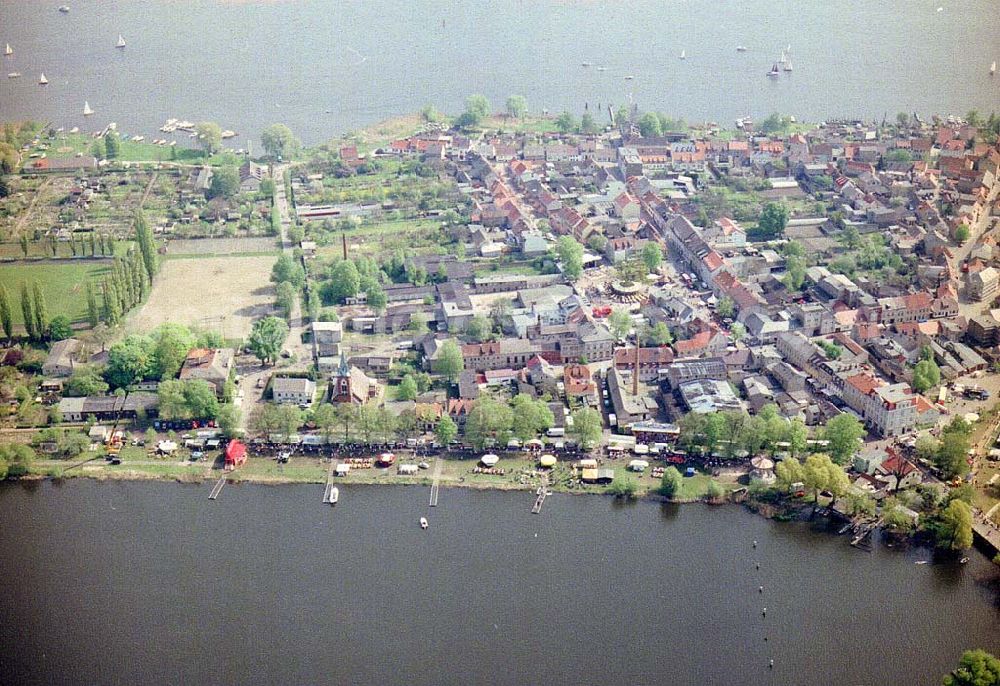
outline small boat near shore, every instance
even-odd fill
[[[421,529],[426,529],[429,527],[429,523],[425,517],[421,517],[419,521],[419,522]]]
[[[335,485],[331,490],[329,502],[332,506],[338,503],[339,497],[339,490]]]
[[[90,107],[89,102],[85,101],[84,107],[83,110],[83,115],[86,116],[90,116],[94,114],[94,110]]]

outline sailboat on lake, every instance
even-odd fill
[[[83,115],[85,116],[89,116],[94,114],[94,110],[90,107],[89,102],[85,101],[85,104],[83,110]]]
[[[49,82],[44,73],[40,73],[39,84],[41,85],[47,85]]]
[[[122,49],[126,47],[126,42],[122,35],[120,33],[115,47],[121,49]]]
[[[8,42],[5,46],[4,54],[5,56],[9,56],[13,54],[13,50],[9,44]]]

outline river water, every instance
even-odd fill
[[[467,95],[481,91],[500,110],[508,94],[525,94],[532,110],[570,111],[579,116],[585,108],[629,101],[678,117],[731,123],[735,117],[780,111],[813,121],[840,115],[894,118],[896,111],[963,114],[972,107],[987,111],[1000,103],[1000,76],[988,76],[989,62],[1000,59],[1000,17],[995,0],[851,0],[801,3],[794,0],[569,0],[462,2],[431,0],[257,0],[78,0],[67,15],[56,12],[57,2],[0,0],[0,41],[15,49],[0,71],[0,120],[29,117],[94,129],[114,120],[128,133],[151,136],[168,117],[217,121],[247,138],[274,121],[286,122],[307,144],[432,103],[444,111],[459,112]],[[794,71],[772,80],[764,76],[783,48],[790,47]],[[98,114],[84,123],[82,112],[85,99]],[[113,47],[120,32],[129,44],[123,51]],[[45,88],[36,84],[42,71],[51,82]],[[24,74],[20,79],[2,78],[12,70]]]
[[[471,684],[655,684],[935,684],[966,647],[980,646],[1000,653],[1000,574],[979,552],[966,564],[913,564],[931,556],[927,550],[858,552],[842,537],[763,519],[736,507],[623,505],[606,498],[553,494],[540,515],[530,515],[531,493],[445,490],[437,508],[427,509],[427,489],[414,487],[344,487],[336,508],[321,505],[321,486],[227,486],[217,501],[207,500],[209,485],[74,481],[0,486],[0,579],[0,667],[3,684]],[[432,525],[422,532],[416,521],[426,514]]]

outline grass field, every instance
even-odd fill
[[[275,259],[274,255],[256,256],[231,255],[198,259],[170,259],[165,261],[155,279],[151,295],[140,310],[131,315],[126,325],[129,331],[146,332],[165,322],[172,322],[210,329],[218,332],[228,339],[242,339],[249,331],[254,319],[273,313],[274,287],[267,281]]]
[[[179,131],[179,135],[164,134],[164,137],[180,141],[175,147],[155,145],[149,142],[136,142],[122,139],[118,159],[124,161],[146,162],[171,161],[186,163],[206,163],[212,165],[237,164],[242,160],[232,152],[224,151],[207,158],[202,150],[181,146],[188,134]],[[52,139],[43,140],[49,147],[45,152],[48,157],[57,158],[74,156],[78,153],[89,154],[96,139],[86,134],[60,134]]]
[[[72,321],[80,321],[86,319],[87,309],[85,285],[87,281],[99,282],[110,267],[110,261],[62,261],[58,263],[47,262],[38,264],[0,264],[0,283],[5,284],[12,299],[11,306],[15,324],[23,324],[19,293],[22,282],[27,282],[29,289],[34,281],[38,281],[42,289],[50,318],[60,314],[69,316]]]

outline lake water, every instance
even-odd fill
[[[635,0],[630,2],[589,0],[495,0],[490,2],[275,0],[246,1],[170,0],[77,0],[68,15],[56,12],[57,2],[0,1],[0,43],[10,43],[16,52],[3,60],[3,73],[21,71],[22,79],[0,78],[0,120],[29,117],[91,130],[115,120],[128,133],[151,136],[168,117],[215,120],[247,137],[276,121],[286,122],[307,144],[430,103],[457,114],[469,93],[484,92],[498,110],[511,92],[525,94],[532,109],[575,112],[633,99],[642,107],[693,120],[713,119],[727,124],[748,113],[760,117],[777,110],[813,121],[840,115],[894,118],[896,111],[962,114],[974,107],[986,112],[1000,103],[1000,76],[988,76],[989,62],[1000,58],[1000,17],[995,0],[852,0],[804,3],[793,0]],[[788,45],[795,71],[770,80],[764,74]],[[86,99],[98,113],[85,123],[81,112]],[[119,32],[128,40],[124,51],[113,48]],[[47,88],[36,84],[41,71],[50,79]]]
[[[936,684],[965,648],[979,646],[1000,653],[1000,574],[977,552],[967,565],[913,563],[930,557],[927,550],[860,552],[841,537],[810,531],[806,525],[774,523],[735,507],[623,505],[602,497],[552,495],[540,516],[529,514],[532,494],[445,490],[436,509],[428,509],[425,487],[344,487],[337,508],[321,505],[321,486],[227,486],[217,501],[208,501],[209,484],[68,482],[0,485],[0,574],[0,667],[3,684],[361,684],[603,684]],[[429,531],[416,526],[424,514],[431,520]]]

